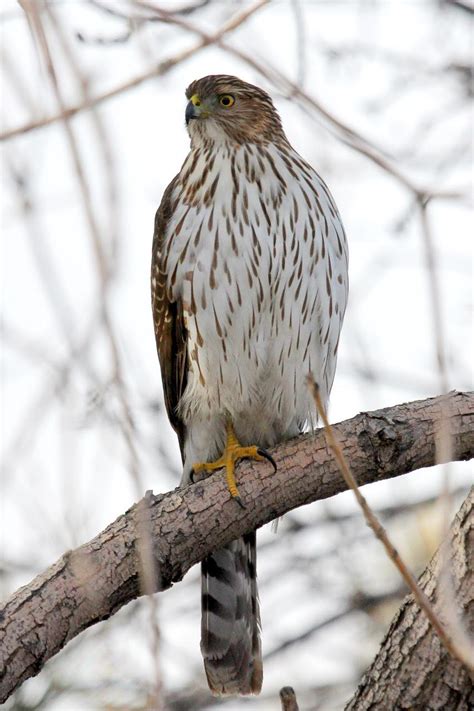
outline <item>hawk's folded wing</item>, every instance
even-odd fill
[[[178,176],[176,176],[165,191],[160,205],[156,213],[152,252],[151,283],[152,308],[157,349],[160,363],[165,401],[169,419],[178,436],[181,452],[183,454],[185,426],[178,412],[178,405],[186,386],[187,376],[187,334],[183,317],[182,305],[180,301],[171,301],[167,287],[167,275],[163,266],[166,262],[166,257],[163,253],[166,229],[173,211],[172,202],[172,194]]]

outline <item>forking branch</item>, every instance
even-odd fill
[[[158,496],[149,493],[90,542],[66,554],[55,564],[13,595],[0,611],[0,628],[3,639],[0,656],[0,701],[4,701],[26,679],[37,674],[48,660],[84,629],[111,616],[123,606],[143,593],[140,581],[140,519],[150,524],[157,575],[155,590],[162,590],[181,580],[185,573],[211,551],[299,506],[332,496],[347,489],[336,461],[326,445],[324,433],[319,431],[314,435],[305,435],[281,444],[272,452],[278,465],[276,475],[267,467],[246,462],[239,470],[239,486],[244,501],[252,504],[241,510],[229,497],[224,478],[218,473],[202,482]],[[360,485],[401,475],[436,463],[435,443],[441,415],[448,414],[452,435],[452,460],[466,460],[474,457],[474,393],[454,393],[362,414],[333,426],[334,431]]]

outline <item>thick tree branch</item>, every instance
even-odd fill
[[[158,496],[149,494],[91,541],[61,557],[59,561],[14,594],[0,610],[0,702],[4,701],[20,683],[39,672],[46,662],[82,630],[112,615],[125,604],[142,594],[140,582],[140,546],[148,545],[150,537],[138,535],[149,525],[157,569],[156,590],[165,589],[181,579],[190,567],[204,558],[209,552],[299,506],[332,496],[346,489],[337,464],[327,447],[323,432],[319,431],[314,435],[305,435],[280,445],[272,452],[279,467],[276,474],[265,464],[244,463],[238,473],[240,493],[247,507],[241,510],[229,497],[224,479],[219,473],[202,482]],[[441,433],[443,418],[448,417],[452,443],[452,460],[466,460],[474,457],[474,393],[453,392],[448,395],[364,413],[333,427],[360,485],[394,477],[435,464],[435,444]]]
[[[355,711],[395,709],[422,709],[426,711],[437,709],[464,711],[474,708],[474,685],[467,668],[449,655],[411,595],[407,595],[393,620],[374,662],[364,676],[356,693],[346,707],[346,711]],[[442,622],[449,619],[449,608],[457,615],[470,636],[474,640],[474,571],[472,565],[474,554],[474,487],[465,500],[454,520],[449,535],[419,579],[419,584],[431,601]],[[446,572],[451,574],[453,595],[445,587]]]

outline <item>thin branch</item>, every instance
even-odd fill
[[[135,485],[138,497],[141,491],[139,460],[135,442],[133,422],[124,379],[120,353],[110,310],[108,297],[111,272],[110,263],[92,204],[90,187],[86,177],[80,147],[69,118],[63,117],[63,124],[81,195],[96,264],[101,298],[101,316],[108,342],[111,357],[113,378],[121,408],[121,429],[128,451],[129,465],[128,470]],[[56,99],[62,113],[64,114],[65,104],[59,84],[54,60],[51,53],[40,10],[31,0],[19,0],[23,8],[36,37],[47,68]],[[137,527],[141,538],[140,553],[140,580],[144,593],[151,593],[154,588],[154,581],[157,577],[156,564],[152,554],[151,532],[145,515],[139,517]],[[150,613],[150,624],[153,639],[152,644],[153,652],[152,657],[156,667],[156,680],[153,703],[154,707],[158,710],[162,708],[161,695],[161,676],[158,669],[159,630],[157,624],[156,600],[151,595],[149,599]],[[62,41],[62,48],[81,86],[83,98],[88,99],[87,85],[78,69],[65,41]],[[106,156],[110,157],[107,147],[107,140],[100,121],[93,112],[94,122],[100,144],[104,147]],[[61,41],[62,36],[53,16],[49,13]],[[112,190],[111,208],[112,207],[114,190]]]
[[[201,38],[198,44],[161,63],[155,68],[115,88],[79,105],[65,109],[63,113],[9,130],[0,135],[0,141],[9,139],[35,129],[55,122],[65,116],[69,117],[79,112],[163,74],[201,49],[214,44],[244,62],[289,96],[299,98],[304,108],[314,111],[327,122],[329,127],[343,143],[363,155],[415,195],[418,200],[426,201],[436,199],[465,199],[465,193],[456,191],[441,191],[418,185],[402,172],[394,162],[388,159],[383,151],[372,142],[335,115],[319,100],[304,90],[274,66],[257,60],[255,56],[229,45],[223,38],[229,31],[234,29],[270,0],[261,0],[224,25],[217,33],[206,33],[191,22],[171,13],[146,0],[135,0],[136,5],[154,12],[164,22],[177,26]]]
[[[387,158],[385,152],[327,108],[321,101],[310,94],[273,65],[257,60],[255,55],[229,45],[222,35],[212,42],[225,51],[239,59],[255,70],[268,81],[291,97],[299,98],[304,107],[316,112],[336,134],[339,140],[364,156],[396,180],[419,199],[425,202],[432,199],[450,199],[464,197],[464,193],[443,192],[418,185],[402,172],[393,161]],[[149,0],[134,0],[135,4],[156,13],[163,21],[177,26],[200,37],[203,42],[210,39],[210,36],[188,20],[176,16],[158,6]]]
[[[470,0],[443,0],[443,4],[459,9],[471,15],[474,14],[474,3]]]
[[[341,473],[348,487],[352,490],[369,526],[385,548],[387,554],[394,564],[419,605],[426,615],[444,645],[450,654],[464,664],[474,673],[474,660],[472,656],[472,650],[462,642],[465,640],[453,639],[443,625],[425,593],[419,587],[416,580],[393,544],[384,528],[360,492],[356,479],[352,473],[340,444],[336,437],[327,417],[320,394],[319,389],[311,374],[308,378],[319,415],[323,423],[328,443],[333,452]],[[438,400],[444,417],[444,406],[442,395]]]
[[[356,692],[345,708],[346,711],[385,711],[389,709],[442,709],[446,711],[467,711],[473,708],[474,688],[469,670],[449,655],[414,598],[411,594],[406,597],[392,621],[375,659],[365,674]],[[454,553],[451,563],[455,580],[453,605],[471,634],[474,630],[474,572],[472,566],[474,551],[474,488],[472,488],[454,519],[448,535],[419,579],[418,584],[443,617],[446,610],[440,595],[444,562],[442,548],[447,547]],[[471,660],[474,656],[474,649],[471,653]]]
[[[129,467],[138,491],[140,490],[140,481],[138,457],[133,436],[133,422],[126,394],[119,350],[108,303],[108,288],[110,276],[110,270],[99,227],[93,208],[90,189],[85,172],[80,148],[69,119],[65,114],[65,106],[63,97],[60,89],[54,62],[50,51],[39,8],[30,0],[19,0],[38,41],[40,50],[45,62],[57,102],[63,115],[63,124],[82,199],[82,203],[88,227],[97,268],[99,285],[101,296],[101,316],[108,342],[113,366],[113,379],[117,387],[117,392],[122,409],[123,419],[120,424],[129,454]]]
[[[334,495],[347,489],[336,461],[326,445],[324,433],[320,431],[313,435],[304,435],[279,445],[273,452],[279,469],[275,475],[270,467],[247,462],[239,470],[239,487],[243,499],[248,505],[243,510],[230,499],[224,478],[219,472],[205,481],[158,496],[150,493],[90,542],[64,555],[59,561],[14,595],[0,610],[0,702],[4,701],[25,679],[37,674],[47,661],[84,629],[111,616],[125,604],[143,594],[140,582],[141,556],[141,522],[145,520],[153,536],[153,557],[156,562],[155,590],[162,590],[179,581],[189,569],[213,550],[299,506]],[[334,430],[360,484],[391,478],[435,463],[435,441],[440,415],[441,398],[437,397],[363,414],[334,426]],[[461,461],[474,457],[474,393],[452,393],[446,396],[453,440],[453,458]]]
[[[238,58],[253,68],[264,77],[276,86],[280,86],[290,96],[297,96],[310,103],[317,112],[344,136],[349,145],[357,150],[359,145],[380,155],[380,161],[383,152],[361,134],[333,114],[319,101],[305,92],[302,88],[273,66],[269,64],[265,65],[255,59],[255,53],[251,54],[238,49],[226,43],[222,36],[215,39],[213,43],[230,54]],[[150,0],[133,0],[136,5],[155,13],[162,21],[176,26],[198,36],[204,41],[211,36],[202,30],[193,23],[175,15],[157,5]]]
[[[291,4],[294,17],[296,38],[297,63],[296,82],[302,89],[305,83],[307,70],[306,53],[306,48],[307,44],[306,39],[306,31],[305,20],[301,0],[291,0]]]
[[[428,217],[427,208],[427,202],[423,200],[419,200],[419,207],[426,267],[429,280],[429,291],[432,310],[433,331],[434,337],[439,379],[439,386],[443,392],[447,392],[449,388],[448,377],[447,358],[445,350],[445,344],[446,340],[442,315],[441,296],[441,292],[435,245],[430,222]],[[449,458],[449,445],[446,451],[440,451],[440,462],[444,455]]]
[[[219,30],[204,37],[190,48],[181,51],[165,60],[161,61],[158,65],[147,71],[119,84],[111,89],[95,96],[86,101],[70,107],[66,107],[58,113],[48,117],[32,121],[17,127],[8,130],[0,134],[0,141],[4,141],[40,128],[48,126],[66,118],[70,118],[81,112],[98,105],[109,99],[128,91],[151,79],[161,76],[174,67],[210,45],[216,43],[226,34],[234,30],[241,25],[252,15],[267,4],[270,0],[257,0],[256,2],[224,23]]]
[[[400,600],[403,593],[400,589],[395,589],[386,593],[382,593],[378,595],[354,595],[349,602],[349,606],[338,612],[322,620],[308,626],[304,630],[299,633],[287,638],[264,655],[264,662],[286,651],[295,645],[307,640],[315,634],[325,628],[343,619],[353,613],[357,613],[364,612],[369,613],[373,608],[382,603]]]

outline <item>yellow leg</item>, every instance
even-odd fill
[[[217,460],[213,462],[196,463],[193,467],[193,472],[196,474],[204,472],[210,473],[218,469],[225,468],[228,489],[232,497],[243,507],[242,501],[240,497],[235,478],[235,464],[238,460],[246,458],[261,461],[265,459],[271,462],[276,472],[276,465],[272,457],[263,449],[253,446],[242,446],[237,439],[231,422],[228,421],[226,427],[226,445],[223,455]]]

